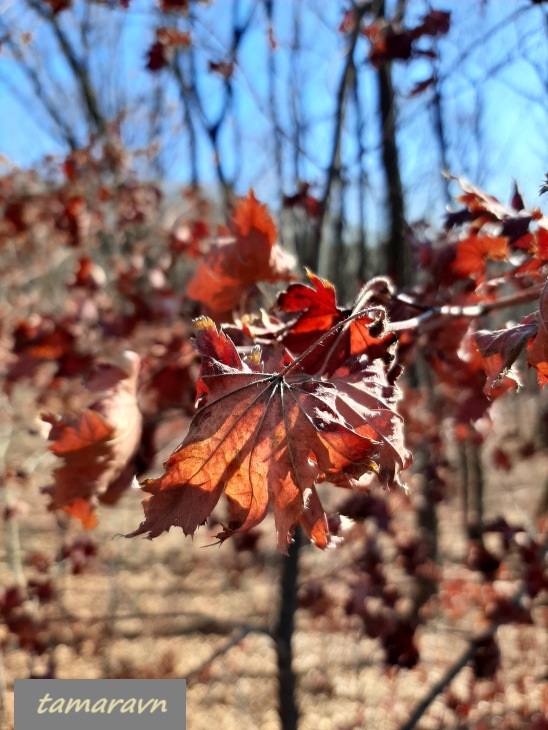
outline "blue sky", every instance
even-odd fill
[[[437,0],[431,6],[452,12],[451,32],[438,41],[439,61],[420,59],[394,63],[402,173],[410,219],[441,216],[445,203],[441,181],[439,150],[432,135],[432,91],[412,99],[406,97],[414,84],[431,76],[435,67],[443,81],[443,108],[451,173],[462,175],[507,201],[515,178],[531,203],[539,204],[538,188],[548,168],[548,11],[525,0],[455,0],[444,2]],[[145,56],[158,24],[186,27],[187,19],[161,16],[152,0],[133,0],[128,11],[88,6],[92,30],[89,50],[78,45],[76,20],[84,18],[86,4],[76,0],[75,10],[59,15],[59,22],[87,64],[100,93],[111,100],[104,108],[113,113],[123,107],[127,114],[124,126],[126,142],[135,148],[150,141],[149,106],[154,94],[162,98],[163,112],[159,122],[162,168],[168,181],[176,183],[189,181],[188,135],[185,130],[176,86],[168,70],[152,75],[145,68]],[[299,108],[306,129],[298,173],[321,193],[331,148],[335,95],[345,58],[345,37],[336,31],[347,3],[336,0],[277,0],[274,5],[277,116],[287,136],[292,134],[292,98]],[[237,123],[229,120],[221,131],[221,150],[229,172],[235,174],[237,192],[243,193],[253,185],[259,197],[277,207],[277,186],[273,158],[273,139],[268,100],[266,21],[261,2],[255,8],[251,28],[243,41],[234,78],[234,100]],[[66,151],[8,45],[3,45],[0,55],[0,153],[15,165],[31,167],[47,154],[63,156]],[[65,63],[60,57],[48,27],[18,0],[3,2],[0,21],[19,42],[23,31],[33,34],[29,44],[21,46],[35,64],[40,81],[83,142],[86,134],[78,98]],[[207,70],[208,60],[224,60],[229,45],[233,0],[217,0],[209,6],[197,8],[193,41],[199,85],[208,117],[215,117],[223,82]],[[384,189],[381,168],[375,73],[366,61],[368,42],[360,39],[356,57],[360,66],[360,103],[365,123],[361,141],[366,151],[364,167],[368,182],[367,219],[372,228],[382,230]],[[359,172],[355,130],[355,108],[349,103],[342,147],[348,183],[348,219],[357,220],[357,196],[354,182]],[[200,178],[208,185],[215,182],[211,148],[204,132],[198,129]],[[284,144],[284,192],[291,193],[294,187],[293,145]],[[428,10],[426,1],[411,0],[405,22],[411,24]],[[301,52],[297,60],[291,51],[295,12],[300,15]],[[254,2],[241,0],[236,11],[240,20],[253,10]]]

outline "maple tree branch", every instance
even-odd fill
[[[107,614],[86,618],[86,624],[97,624],[109,621],[118,622],[135,620],[160,621],[165,622],[170,619],[191,619],[195,621],[184,628],[175,628],[164,635],[171,635],[177,633],[178,635],[195,633],[225,635],[230,633],[237,629],[245,628],[250,633],[260,633],[268,636],[272,635],[270,629],[259,625],[243,624],[239,621],[220,620],[212,616],[198,612],[184,613],[177,611],[159,613],[141,612],[135,612],[111,615]],[[68,622],[81,622],[82,616],[64,613],[43,618],[44,624],[54,624]],[[121,632],[125,638],[138,637],[142,632],[136,631],[134,632]]]
[[[319,212],[315,227],[312,254],[312,260],[306,264],[310,264],[310,268],[317,270],[319,262],[323,225],[329,202],[332,187],[338,173],[341,142],[345,111],[345,103],[347,90],[353,81],[355,72],[354,53],[360,33],[361,20],[370,8],[370,2],[364,2],[353,5],[354,19],[354,26],[349,36],[346,59],[337,92],[336,105],[335,127],[333,133],[331,154],[327,174],[327,178],[324,193],[320,201]]]
[[[274,158],[276,174],[277,194],[281,206],[283,201],[283,166],[282,159],[283,155],[281,142],[280,125],[278,114],[278,102],[276,90],[277,69],[275,49],[272,41],[270,41],[268,52],[268,98],[269,112],[271,119],[274,150]],[[273,17],[274,11],[274,5],[273,0],[264,0],[265,10],[270,34],[273,33],[274,23]],[[283,228],[281,225],[279,231],[279,236],[283,244]]]
[[[26,62],[19,46],[15,43],[6,26],[2,23],[1,27],[4,34],[2,44],[9,48],[23,73],[27,78],[33,89],[34,93],[33,101],[38,100],[57,128],[63,139],[72,151],[78,147],[76,137],[60,111],[55,104],[55,100],[49,96],[35,68]],[[29,104],[29,100],[22,92],[18,84],[13,84],[9,78],[4,78],[1,82],[7,85],[11,92],[26,108]]]
[[[479,48],[482,48],[487,39],[493,39],[496,34],[514,24],[518,19],[522,15],[533,8],[534,4],[521,6],[487,30],[483,38],[478,39],[476,38],[460,52],[459,56],[455,59],[450,68],[445,73],[440,75],[438,80],[442,83],[449,79],[455,69],[460,69],[471,54]]]
[[[173,64],[173,68],[181,96],[189,95],[213,150],[215,168],[218,182],[223,193],[225,210],[229,207],[229,196],[235,181],[228,178],[222,158],[219,139],[219,134],[233,106],[234,94],[232,74],[227,74],[224,79],[222,104],[215,118],[210,120],[207,115],[203,101],[203,97],[198,87],[198,73],[195,56],[194,48],[192,44],[188,52],[190,69],[191,83],[185,84],[177,64]],[[238,3],[233,2],[233,19],[231,45],[227,57],[229,63],[236,64],[239,47],[251,25],[257,7],[254,3],[244,22],[238,23],[236,17]],[[191,14],[191,23],[195,20]],[[185,120],[188,114],[185,109]]]
[[[192,685],[195,682],[199,682],[201,675],[214,661],[228,652],[232,648],[240,643],[248,634],[255,632],[255,628],[244,626],[221,647],[212,653],[208,659],[203,662],[195,669],[186,675],[187,687]]]
[[[472,305],[461,306],[449,304],[430,308],[415,317],[400,321],[389,322],[387,327],[389,331],[395,332],[416,329],[428,321],[437,317],[438,319],[434,326],[441,326],[447,319],[460,318],[476,318],[488,313],[494,311],[534,301],[541,293],[545,285],[542,284],[520,292],[502,297],[496,301],[484,302]],[[412,306],[422,307],[405,300],[400,300]]]
[[[401,287],[409,278],[409,250],[404,238],[405,218],[405,202],[401,176],[396,127],[397,122],[395,94],[392,75],[392,62],[387,60],[377,69],[377,83],[379,99],[379,117],[383,167],[386,181],[387,203],[387,211],[389,215],[389,229],[385,252],[385,266],[393,279]],[[377,18],[381,23],[385,18],[385,1],[380,0]],[[398,2],[395,20],[399,14],[403,17],[406,2]]]
[[[356,125],[355,136],[357,146],[358,175],[359,224],[358,237],[359,252],[358,281],[366,280],[367,270],[369,256],[366,233],[366,188],[368,184],[368,178],[365,164],[366,154],[366,150],[363,141],[363,135],[365,128],[365,123],[362,106],[360,102],[360,77],[354,67],[353,81],[351,89],[356,119],[355,123]]]
[[[50,23],[63,55],[79,84],[82,98],[84,102],[88,117],[97,132],[102,136],[106,134],[107,128],[106,122],[99,108],[98,101],[84,63],[78,58],[67,37],[63,31],[54,12],[49,11],[36,0],[31,0],[30,5],[40,16],[44,20]]]
[[[198,148],[196,131],[192,117],[189,97],[191,90],[185,80],[181,66],[181,53],[178,51],[173,66],[173,73],[179,88],[179,95],[183,109],[183,116],[189,137],[189,151],[191,171],[191,184],[193,188],[197,189],[199,184],[198,159]]]

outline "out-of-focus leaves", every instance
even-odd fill
[[[54,470],[54,484],[46,490],[51,497],[49,510],[63,509],[82,522],[86,528],[94,527],[97,523],[93,510],[96,498],[110,505],[118,500],[124,490],[131,485],[135,472],[132,460],[138,448],[141,432],[141,416],[137,403],[136,392],[140,361],[136,354],[127,352],[126,356],[127,370],[112,365],[102,366],[88,382],[88,389],[102,394],[99,400],[79,416],[55,416],[47,413],[41,417],[51,425],[49,437],[53,442],[49,448],[57,456],[63,459],[63,464]]]
[[[227,61],[218,61],[220,62],[208,61],[208,67],[209,71],[217,74],[227,81],[231,78],[234,72],[234,63]]]
[[[452,267],[456,275],[463,277],[470,277],[476,279],[484,279],[486,260],[507,260],[508,254],[508,240],[504,237],[480,236],[469,236],[468,238],[459,241],[457,245],[457,255]]]
[[[491,390],[504,376],[508,374],[512,366],[521,352],[530,340],[537,334],[538,324],[535,317],[527,317],[523,322],[516,326],[505,330],[490,331],[482,330],[473,334],[473,339],[483,359],[483,363],[487,376],[487,381],[483,391],[488,395]]]
[[[266,206],[259,204],[252,190],[247,197],[239,200],[230,224],[230,237],[226,240],[215,244],[200,265],[187,287],[187,296],[204,304],[213,313],[229,313],[239,305],[243,294],[259,281],[275,282],[295,278],[291,272],[294,260],[276,244],[277,232],[274,222],[268,213]]]
[[[548,282],[547,282],[540,296],[540,305],[538,317],[538,331],[528,350],[528,363],[537,370],[539,384],[543,387],[548,383]]]

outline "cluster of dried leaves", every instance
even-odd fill
[[[187,195],[187,211],[168,230],[156,221],[161,192],[138,184],[93,182],[125,164],[123,155],[112,142],[99,151],[92,148],[71,154],[63,165],[65,183],[31,194],[22,191],[14,176],[3,179],[3,241],[15,235],[30,257],[37,248],[35,218],[60,244],[76,249],[75,272],[68,282],[65,312],[36,314],[5,327],[5,392],[9,394],[20,381],[42,383],[44,406],[54,391],[68,393],[82,374],[88,382],[82,396],[90,406],[74,416],[44,416],[51,425],[51,451],[64,461],[55,471],[49,508],[67,510],[90,528],[96,521],[96,502],[114,503],[136,475],[151,467],[158,449],[157,430],[177,410],[191,413],[196,387],[196,411],[184,441],[167,462],[164,476],[146,481],[145,521],[133,533],[154,537],[176,525],[190,535],[205,521],[224,493],[228,501],[228,518],[217,538],[221,540],[259,524],[271,504],[275,516],[278,548],[285,553],[295,526],[300,525],[321,548],[336,543],[315,489],[321,481],[362,491],[374,480],[387,487],[400,482],[400,472],[409,466],[397,381],[404,366],[414,363],[418,353],[430,363],[444,395],[439,412],[456,416],[458,437],[467,438],[478,419],[487,415],[491,401],[519,380],[514,364],[523,349],[542,386],[548,378],[548,293],[545,285],[548,254],[548,223],[539,209],[527,210],[517,189],[509,207],[461,180],[461,209],[448,216],[445,233],[433,236],[426,230],[410,233],[422,278],[407,291],[396,291],[387,279],[373,279],[361,290],[352,308],[339,307],[333,285],[308,271],[308,283],[290,283],[268,311],[258,309],[261,282],[287,282],[296,278],[294,259],[277,244],[277,229],[265,206],[251,192],[235,204],[228,226],[214,228],[210,206],[193,191]],[[477,329],[480,316],[516,302],[538,300],[539,309],[517,325],[493,332]],[[76,235],[65,236],[51,211],[72,209],[78,198]],[[123,236],[106,260],[99,257],[105,241],[104,223],[109,217],[117,221],[114,236]],[[414,432],[414,408],[403,404],[410,434]],[[199,315],[191,345],[189,312]],[[124,349],[134,353],[123,363],[114,355]],[[100,365],[104,348],[111,353],[109,366]],[[90,210],[87,228],[81,229],[82,211]],[[196,258],[193,276],[180,280]],[[48,381],[43,367],[54,364]],[[197,376],[196,351],[202,366]]]

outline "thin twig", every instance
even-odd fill
[[[54,12],[49,10],[37,0],[31,0],[30,5],[40,16],[44,20],[50,24],[63,55],[80,87],[80,93],[85,106],[88,118],[94,130],[102,136],[106,134],[107,128],[106,121],[99,108],[98,100],[84,63],[77,56],[66,35],[62,29]]]
[[[178,611],[160,613],[136,612],[124,614],[104,615],[93,617],[83,617],[75,615],[66,614],[43,618],[44,623],[50,624],[83,621],[87,624],[94,624],[109,621],[117,622],[135,620],[158,620],[165,621],[169,619],[191,619],[198,620],[202,623],[190,626],[194,632],[215,633],[223,634],[242,627],[242,622],[228,621],[223,621],[199,612],[185,613]],[[249,631],[270,634],[269,630],[260,626],[244,625]]]
[[[494,301],[485,302],[467,306],[445,305],[428,309],[418,316],[403,321],[390,322],[387,327],[389,331],[401,331],[415,329],[422,325],[427,321],[436,318],[440,318],[435,322],[435,326],[441,326],[447,319],[460,318],[475,318],[480,317],[490,312],[526,303],[533,301],[538,298],[546,285],[539,285],[529,289],[506,296]]]
[[[329,203],[332,187],[338,172],[338,161],[340,154],[341,141],[344,119],[346,95],[349,87],[352,83],[355,74],[354,55],[357,42],[360,35],[360,25],[362,19],[371,6],[368,1],[354,6],[354,26],[349,36],[346,60],[339,83],[336,100],[335,123],[332,140],[332,148],[324,193],[320,201],[319,212],[314,233],[313,255],[315,260],[304,263],[310,264],[310,268],[317,270],[320,257],[320,250],[323,225]]]
[[[220,648],[214,652],[212,654],[208,659],[203,662],[195,669],[186,675],[186,679],[187,687],[192,685],[195,681],[199,682],[201,674],[218,658],[224,655],[232,648],[237,645],[249,634],[257,630],[251,627],[244,626]]]
[[[450,668],[446,672],[432,687],[424,699],[418,704],[408,720],[404,725],[400,727],[400,730],[413,730],[428,708],[436,698],[440,694],[444,691],[465,666],[474,658],[484,640],[495,635],[499,627],[504,624],[504,620],[502,619],[491,623],[487,630],[480,635],[470,640],[468,647]],[[512,606],[518,606],[526,593],[527,587],[524,582],[511,600]],[[548,542],[546,542],[541,551],[540,562],[543,561],[548,550]]]

